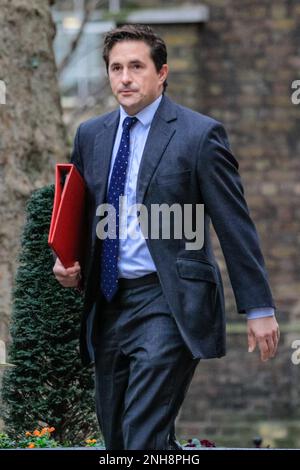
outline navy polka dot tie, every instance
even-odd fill
[[[118,263],[119,241],[119,197],[124,195],[124,190],[129,157],[130,137],[130,129],[137,121],[137,117],[126,117],[123,122],[123,130],[120,145],[115,160],[112,172],[107,198],[107,203],[114,206],[116,213],[116,218],[112,221],[116,223],[116,229],[114,233],[103,240],[101,260],[101,288],[106,300],[111,301],[116,292],[118,287]]]

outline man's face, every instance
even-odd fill
[[[111,50],[109,56],[108,74],[112,91],[119,104],[122,105],[126,112],[130,115],[136,114],[146,106],[153,102],[162,92],[163,88],[163,83],[167,77],[168,69],[167,64],[164,64],[159,72],[156,71],[155,65],[150,55],[150,47],[143,41],[128,40],[115,44]]]

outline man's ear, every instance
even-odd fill
[[[168,64],[163,64],[161,68],[158,73],[159,77],[161,83],[164,83],[168,75],[169,69],[169,68]]]

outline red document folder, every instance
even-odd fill
[[[48,239],[48,243],[60,260],[65,268],[70,267],[77,261],[81,262],[84,251],[85,239],[85,196],[86,192],[84,180],[76,168],[73,164],[57,164],[56,169],[54,202]]]

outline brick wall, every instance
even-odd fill
[[[211,18],[206,25],[161,25],[155,28],[165,37],[168,46],[171,71],[168,94],[181,103],[217,118],[225,124],[233,150],[238,160],[250,211],[258,229],[283,332],[277,358],[268,363],[260,363],[257,356],[246,352],[246,337],[242,319],[236,313],[234,300],[217,240],[215,245],[224,274],[229,325],[228,340],[228,356],[220,360],[203,361],[199,366],[177,423],[179,437],[199,436],[216,440],[217,444],[248,446],[255,435],[259,434],[264,437],[264,445],[300,446],[299,385],[300,367],[291,363],[292,339],[300,339],[300,301],[299,198],[300,105],[296,106],[291,103],[291,82],[300,78],[300,3],[296,0],[225,0],[208,0],[192,4],[203,3],[210,7]],[[144,7],[167,6],[167,2],[154,1],[148,2],[134,2]],[[184,3],[178,1],[168,3],[173,7]]]

